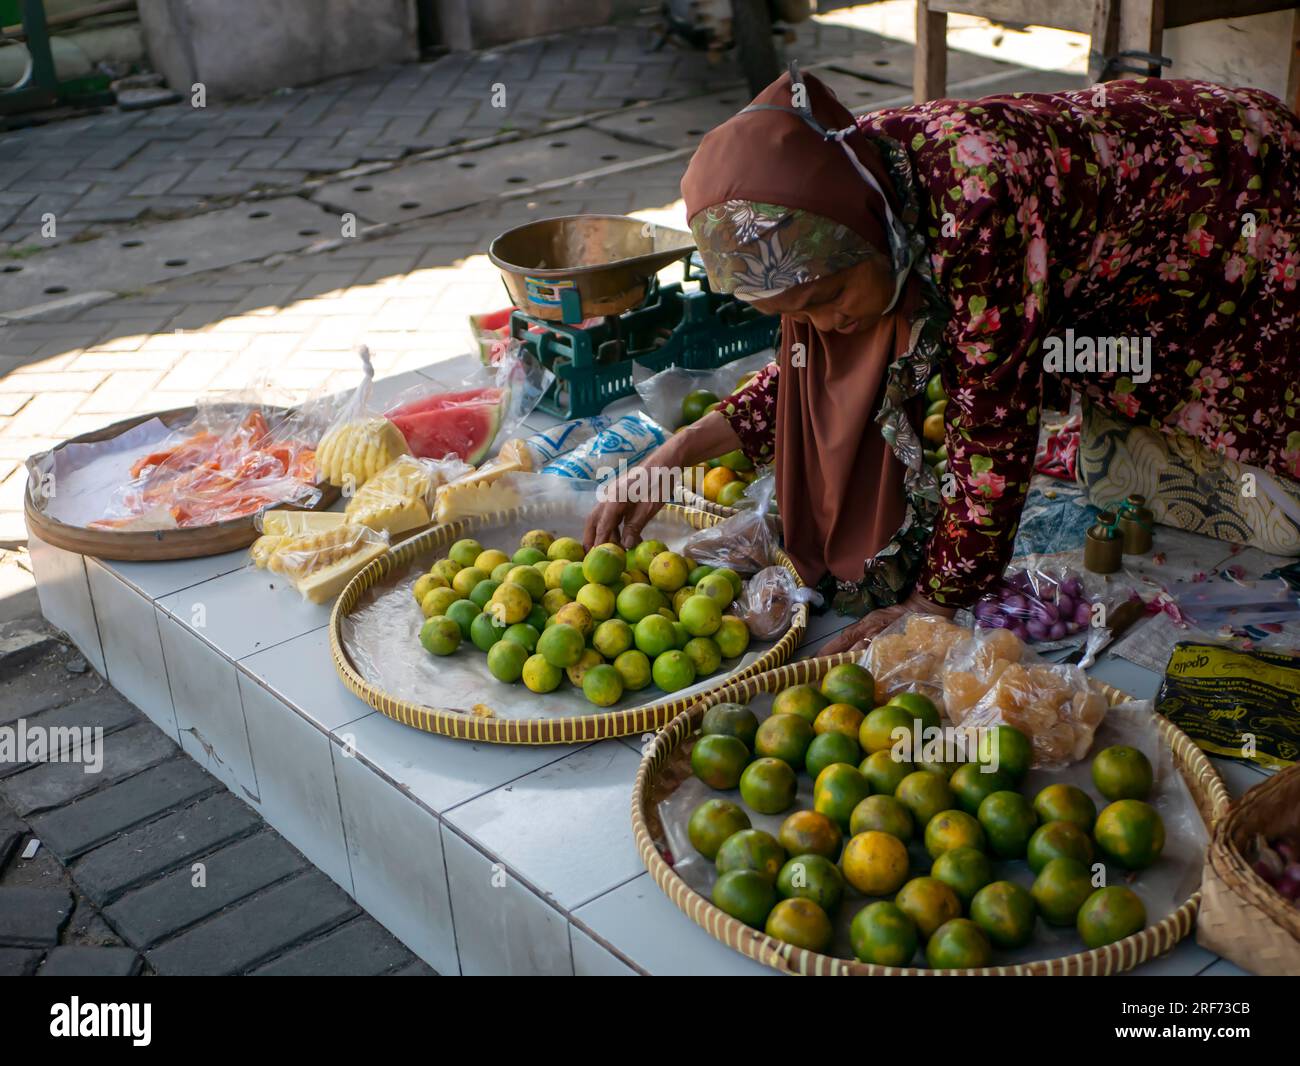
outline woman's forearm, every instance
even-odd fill
[[[684,430],[673,435],[659,448],[649,461],[652,465],[681,468],[685,468],[740,448],[741,442],[728,421],[720,412],[711,411]]]

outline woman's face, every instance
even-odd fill
[[[779,314],[810,325],[818,331],[827,332],[854,333],[874,325],[889,304],[894,292],[894,279],[890,261],[883,256],[874,256],[845,270],[792,288],[770,298],[753,301],[753,306],[768,314]]]

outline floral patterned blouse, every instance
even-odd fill
[[[1227,457],[1300,481],[1300,213],[1300,121],[1268,93],[1193,82],[1139,78],[1061,94],[1016,94],[966,102],[942,100],[866,115],[859,123],[869,134],[901,145],[910,159],[933,280],[950,309],[937,362],[949,399],[945,418],[950,480],[916,574],[916,590],[938,603],[968,606],[1003,572],[1009,560],[1032,469],[1044,390],[1075,389],[1131,421],[1190,435]],[[771,457],[778,369],[772,365],[722,405],[751,458]]]

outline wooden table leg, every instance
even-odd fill
[[[914,53],[914,101],[918,103],[932,99],[942,98],[946,92],[947,59],[946,44],[947,16],[946,12],[930,10],[927,0],[916,0],[916,45]]]
[[[1115,74],[1107,72],[1107,58],[1115,56],[1118,50],[1119,30],[1119,8],[1122,0],[1094,0],[1094,11],[1089,53],[1088,72],[1089,80],[1094,83],[1114,78]],[[1153,0],[1158,4],[1160,0]]]
[[[1165,16],[1165,0],[1119,0],[1119,23],[1117,37],[1118,50],[1142,52],[1161,56]],[[1147,64],[1147,73],[1151,76],[1159,76],[1162,70],[1158,64]]]

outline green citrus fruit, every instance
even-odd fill
[[[546,561],[548,556],[543,552],[533,547],[521,547],[511,556],[511,560],[517,565],[533,567],[539,562]]]
[[[423,624],[419,633],[419,639],[424,649],[434,655],[445,656],[454,653],[460,645],[462,638],[461,628],[455,620],[445,615],[428,618]]]
[[[893,759],[890,751],[883,751],[870,754],[860,765],[860,768],[869,781],[874,793],[892,796],[903,779],[915,771],[915,767],[911,762]]]
[[[758,756],[782,759],[795,769],[803,767],[807,751],[814,737],[813,728],[802,718],[792,715],[771,715],[759,725],[754,750]]]
[[[1087,833],[1071,822],[1049,821],[1035,830],[1028,843],[1027,858],[1031,870],[1037,873],[1053,858],[1072,858],[1090,867],[1094,858],[1092,843]]]
[[[814,722],[814,731],[818,734],[838,732],[854,742],[854,749],[858,749],[859,732],[864,717],[860,711],[848,704],[830,704],[820,712]]]
[[[865,751],[872,753],[883,751],[892,751],[897,741],[896,730],[909,748],[916,746],[911,743],[914,718],[911,712],[901,707],[893,705],[885,705],[871,710],[862,721],[859,733],[859,741]]]
[[[694,809],[688,823],[688,836],[693,846],[707,859],[714,860],[723,842],[735,833],[751,828],[750,819],[738,805],[724,799],[714,798],[705,801]]]
[[[849,832],[853,835],[872,830],[887,833],[896,837],[905,843],[911,840],[915,831],[913,819],[907,808],[891,795],[869,795],[859,802],[850,816]]]
[[[587,553],[582,565],[584,575],[588,583],[611,585],[617,583],[625,568],[623,559],[609,549],[597,546]]]
[[[705,576],[696,586],[696,594],[705,596],[715,601],[722,612],[733,602],[735,595],[733,587],[726,575],[718,573]]]
[[[923,876],[908,881],[898,892],[894,902],[915,922],[922,939],[928,941],[935,931],[946,922],[961,916],[961,904],[957,895],[947,884],[931,876]]]
[[[529,651],[521,644],[503,639],[494,644],[487,652],[487,666],[493,677],[505,683],[513,683],[521,679],[525,663],[529,657]]]
[[[629,565],[634,569],[646,574],[654,558],[659,554],[668,550],[666,544],[657,540],[643,540],[634,548],[629,557]]]
[[[722,611],[717,601],[708,596],[698,594],[688,598],[682,605],[679,620],[692,636],[710,636],[721,627]]]
[[[830,702],[811,685],[801,684],[784,689],[773,699],[772,714],[792,713],[804,718],[812,725],[815,721],[817,716]]]
[[[832,912],[838,907],[843,895],[843,877],[835,863],[824,856],[812,853],[804,853],[790,858],[782,867],[776,882],[779,895],[786,899],[798,897],[811,900],[827,912]]]
[[[490,578],[477,583],[472,590],[468,598],[482,611],[490,601],[492,596],[501,583]]]
[[[1091,770],[1093,783],[1104,797],[1112,802],[1124,799],[1146,800],[1149,796],[1153,785],[1154,775],[1150,762],[1142,752],[1129,746],[1112,746],[1103,750],[1093,759]]]
[[[719,402],[719,397],[706,390],[694,390],[686,395],[682,402],[681,415],[683,425],[691,424],[701,418],[710,406]]]
[[[833,861],[838,860],[843,838],[839,827],[826,816],[811,810],[793,812],[783,821],[777,838],[789,855],[816,854]]]
[[[1074,823],[1086,833],[1091,831],[1097,815],[1095,803],[1087,794],[1077,787],[1062,783],[1055,783],[1040,790],[1033,800],[1033,808],[1041,823],[1061,821]]]
[[[622,653],[615,659],[613,665],[620,675],[626,691],[638,691],[648,686],[651,681],[651,664],[647,656],[639,650],[634,649]]]
[[[1048,923],[1059,926],[1074,926],[1079,909],[1094,889],[1089,868],[1076,860],[1065,858],[1055,858],[1046,863],[1036,876],[1031,891],[1040,913]]]
[[[940,926],[928,940],[926,948],[926,960],[933,969],[978,969],[989,965],[992,959],[992,950],[988,939],[978,925],[966,918],[954,918]]]
[[[750,760],[750,751],[737,737],[721,735],[706,735],[697,740],[691,752],[691,764],[693,772],[704,783],[717,790],[728,790],[736,787],[741,779],[741,775]]]
[[[744,496],[747,486],[744,481],[738,479],[727,483],[718,490],[716,501],[719,505],[735,508]]]
[[[633,583],[624,587],[618,594],[616,600],[616,609],[618,616],[630,625],[634,625],[645,617],[657,613],[664,605],[663,593],[649,584],[641,583]]]
[[[767,918],[777,901],[775,887],[771,881],[750,870],[735,870],[722,875],[717,879],[711,894],[711,901],[726,914],[755,928],[763,928]]]
[[[511,570],[515,569],[516,564],[508,560],[505,562],[497,565],[490,573],[490,578],[502,584]]]
[[[992,863],[984,852],[968,847],[958,847],[945,852],[932,864],[931,876],[949,886],[957,896],[963,905],[969,907],[976,894],[993,879]]]
[[[886,901],[876,901],[861,909],[854,917],[850,926],[850,939],[855,957],[860,961],[883,966],[900,967],[908,965],[915,955],[919,942],[918,932],[914,921],[896,904]]]
[[[901,707],[910,712],[912,716],[920,721],[922,729],[937,728],[941,727],[941,718],[938,710],[933,702],[922,694],[914,692],[901,692],[891,697],[887,704]]]
[[[727,838],[719,849],[715,859],[715,866],[720,874],[735,870],[750,870],[762,876],[767,880],[774,883],[787,857],[784,850],[775,837],[764,831],[752,828],[742,830]]]
[[[618,702],[623,697],[623,683],[618,671],[611,665],[600,664],[592,667],[584,673],[581,683],[583,692],[588,701],[598,706],[606,707]]]
[[[746,706],[735,703],[722,703],[709,708],[705,713],[702,720],[701,729],[705,735],[727,735],[736,737],[752,751],[754,746],[758,725],[757,716]]]
[[[522,645],[531,655],[536,649],[540,634],[535,628],[525,623],[516,623],[506,629],[502,639],[513,641]]]
[[[671,621],[674,635],[674,650],[683,651],[692,638],[689,632],[680,622],[675,621]]]
[[[832,925],[823,908],[811,899],[796,897],[780,900],[770,912],[765,924],[765,932],[770,936],[797,947],[816,952],[823,952],[830,946],[833,935]]]
[[[470,631],[473,621],[481,612],[479,607],[472,601],[468,599],[461,599],[448,606],[444,616],[454,620],[460,628],[463,639],[469,639]]]
[[[908,849],[896,836],[878,831],[870,830],[851,837],[845,845],[841,860],[841,867],[846,881],[865,896],[885,896],[896,892],[908,877]]]
[[[736,658],[744,654],[750,642],[750,634],[744,621],[734,615],[723,615],[719,629],[712,636],[717,644],[724,659]]]
[[[448,552],[448,558],[463,568],[473,567],[478,556],[484,551],[483,546],[478,541],[471,539],[462,539],[454,543]]]
[[[870,794],[870,785],[860,771],[851,764],[836,763],[826,767],[816,778],[814,790],[814,809],[832,819],[845,831],[849,828],[853,812],[857,805]]]
[[[762,814],[778,814],[788,809],[794,802],[797,790],[797,780],[794,770],[787,764],[775,758],[760,758],[750,763],[742,773],[739,785],[742,798],[751,809]]]
[[[1088,948],[1095,949],[1117,941],[1141,931],[1146,926],[1146,912],[1142,901],[1132,889],[1124,886],[1109,886],[1095,891],[1085,900],[1078,913],[1076,923],[1079,934]]]
[[[991,883],[980,889],[970,903],[970,916],[995,946],[1006,949],[1013,949],[1025,946],[1032,940],[1037,913],[1035,901],[1031,893],[1019,884],[1004,880]]]
[[[550,692],[557,688],[563,679],[563,673],[560,668],[552,664],[542,654],[535,654],[527,658],[523,666],[522,677],[525,686],[538,694]],[[508,642],[502,641],[502,646]]]
[[[1021,731],[1011,726],[997,725],[980,733],[977,748],[977,761],[1005,773],[1017,783],[1028,773],[1032,760],[1032,746],[1028,737]]]
[[[953,848],[968,847],[983,850],[986,845],[985,835],[977,819],[959,810],[947,810],[939,813],[929,820],[924,831],[924,842],[927,851],[933,860]]]
[[[558,669],[564,669],[577,663],[583,652],[585,645],[583,634],[575,627],[558,621],[540,634],[536,649],[547,662]]]
[[[690,686],[696,681],[695,670],[691,660],[683,651],[674,650],[664,652],[654,659],[652,666],[652,676],[656,685],[665,692],[671,693]]]
[[[470,639],[481,651],[488,652],[503,637],[508,627],[498,622],[486,613],[481,613],[474,618],[470,628]]]
[[[574,600],[586,608],[595,622],[602,622],[613,617],[616,601],[614,592],[607,586],[595,584],[586,584],[578,593]]]
[[[561,575],[560,588],[571,600],[575,598],[580,590],[588,583],[581,564],[576,562],[570,562],[565,564]]]
[[[697,677],[705,677],[717,671],[721,664],[721,655],[716,643],[708,637],[695,637],[688,641],[682,650],[690,660],[694,668]]]
[[[865,714],[871,711],[875,704],[875,686],[871,674],[865,668],[853,663],[844,663],[831,668],[824,677],[820,689],[821,693],[831,703],[847,703],[856,707]]]
[[[726,577],[732,584],[735,596],[739,596],[743,589],[743,581],[735,570],[727,567],[721,567],[714,570],[713,572]]]
[[[653,660],[673,648],[675,638],[672,623],[660,615],[652,614],[640,620],[634,627],[634,640],[637,648]]]
[[[983,799],[995,792],[1013,790],[1016,784],[1010,776],[1000,771],[991,771],[977,763],[966,763],[956,769],[948,781],[957,801],[959,808],[969,814],[976,815]]]
[[[532,602],[541,602],[547,591],[545,580],[537,570],[530,566],[515,565],[508,573],[505,580],[519,585],[527,591]]]
[[[1165,829],[1159,813],[1147,803],[1134,799],[1123,799],[1111,803],[1099,814],[1094,827],[1094,837],[1104,857],[1129,870],[1139,870],[1148,867],[1159,858],[1165,843]]]
[[[860,755],[857,742],[839,732],[816,735],[806,750],[804,761],[807,772],[815,778],[826,767],[835,763],[843,763],[854,765],[858,762]]]
[[[592,636],[592,643],[596,650],[608,659],[612,660],[633,646],[633,631],[626,622],[619,619],[611,618],[601,622],[595,629]]]
[[[1025,856],[1029,840],[1037,826],[1037,817],[1028,801],[1018,793],[1009,790],[990,794],[981,803],[978,809],[977,817],[986,834],[991,851],[995,856],[1005,859],[1017,859]]]
[[[541,604],[543,611],[547,617],[555,614],[566,605],[574,601],[561,589],[556,588],[548,590],[542,600]]]
[[[589,611],[581,604],[574,602],[563,606],[553,617],[556,623],[568,625],[578,630],[584,640],[594,633],[594,621]]]
[[[933,817],[942,812],[953,808],[953,796],[947,782],[940,776],[919,769],[904,778],[896,788],[894,795],[911,813],[917,826],[923,829]]]

